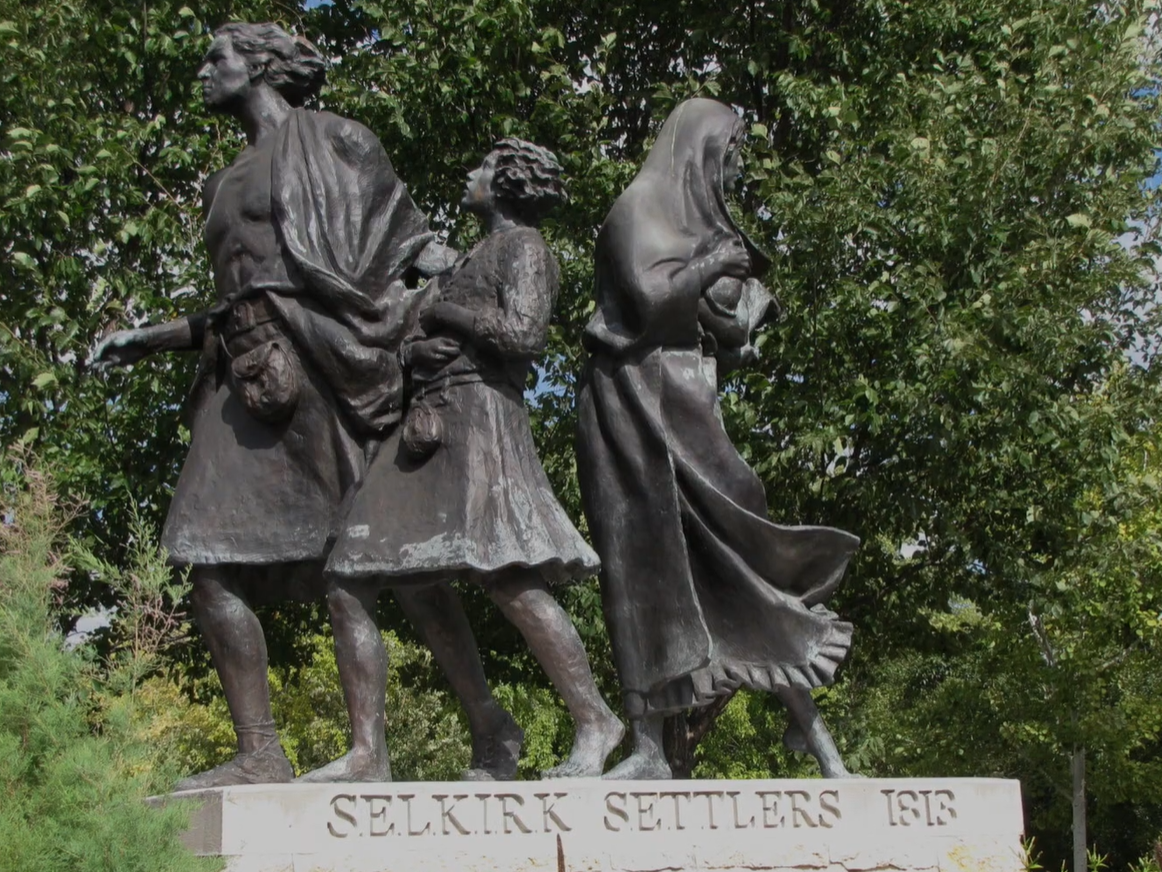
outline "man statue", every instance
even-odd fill
[[[343,499],[363,475],[365,458],[398,422],[403,398],[398,343],[414,324],[418,296],[402,280],[440,272],[456,254],[438,244],[373,133],[354,121],[300,107],[325,81],[325,61],[313,45],[273,24],[230,23],[217,30],[199,74],[207,108],[235,117],[245,130],[248,144],[230,165],[208,177],[204,191],[205,236],[218,302],[205,313],[112,334],[93,353],[97,367],[128,365],[156,351],[202,350],[192,399],[191,443],[161,538],[172,564],[190,567],[193,612],[219,674],[238,738],[238,754],[231,761],[178,783],[177,790],[291,780],[294,773],[280,746],[271,713],[265,640],[252,605],[265,600],[323,593],[321,570],[337,528]],[[374,618],[375,597],[327,591],[340,671],[353,731],[353,752],[315,777],[319,780],[378,781],[390,779],[382,699],[388,662]],[[475,643],[459,602],[447,585],[405,590],[396,595],[441,664],[458,663],[448,676],[469,713],[478,776],[513,777],[521,739],[520,729],[490,695],[479,660],[456,655]]]

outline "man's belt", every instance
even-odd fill
[[[262,295],[235,302],[223,316],[219,330],[223,340],[228,341],[263,324],[278,320],[279,315],[266,295]]]

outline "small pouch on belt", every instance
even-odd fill
[[[258,420],[272,424],[284,421],[291,417],[298,403],[300,392],[298,366],[293,351],[286,346],[287,339],[276,339],[261,344],[251,350],[232,358],[230,367],[236,394],[248,412]]]
[[[406,454],[413,461],[422,461],[434,454],[443,441],[443,424],[439,411],[420,399],[411,404],[405,416],[401,436],[401,443]]]

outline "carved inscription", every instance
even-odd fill
[[[934,784],[850,785],[790,781],[786,782],[705,782],[702,789],[674,789],[676,785],[633,784],[553,790],[532,786],[497,784],[494,790],[456,791],[469,785],[441,785],[431,794],[409,784],[406,792],[390,792],[353,784],[330,796],[324,825],[327,836],[337,840],[397,838],[419,839],[485,836],[520,838],[524,836],[599,833],[622,834],[791,831],[824,833],[837,827],[936,828],[955,826],[962,829],[978,817],[971,797],[958,801],[954,790]]]
[[[628,792],[611,791],[605,795],[604,828],[611,832],[633,832],[699,830],[725,830],[818,828],[831,829],[842,817],[839,792],[836,788],[818,791],[800,790],[743,790]]]
[[[511,835],[570,832],[573,828],[565,819],[560,804],[569,794],[562,792],[544,792],[529,798],[515,793],[435,794],[426,797],[413,794],[335,794],[330,801],[330,818],[327,822],[327,832],[336,839],[406,836],[410,837],[489,835]]]
[[[948,789],[926,790],[909,790],[884,789],[879,792],[886,798],[889,826],[920,826],[935,827],[946,826],[957,817],[954,792]]]

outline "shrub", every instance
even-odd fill
[[[70,560],[69,543],[62,532],[70,514],[57,503],[49,478],[23,456],[9,455],[3,459],[5,485],[0,502],[0,796],[0,872],[158,872],[216,869],[217,861],[194,858],[179,842],[189,811],[177,805],[159,811],[142,802],[148,794],[165,789],[168,772],[155,766],[155,756],[138,726],[136,688],[152,654],[144,648],[121,648],[113,659],[102,664],[84,644],[72,646],[56,625],[54,610]],[[148,567],[133,567],[117,579],[150,578]]]

